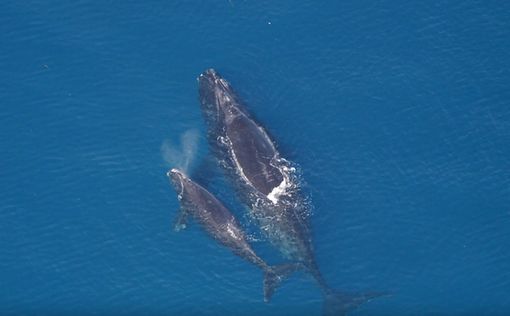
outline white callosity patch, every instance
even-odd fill
[[[231,99],[228,94],[224,93],[220,96],[222,96],[223,100],[224,103],[228,103],[231,102]]]
[[[229,88],[229,83],[225,80],[222,78],[218,79],[217,80],[216,78],[215,83],[219,83],[220,84],[225,88]]]
[[[232,223],[228,223],[226,226],[226,230],[228,233],[232,238],[237,240],[241,239],[240,235],[238,234],[238,230],[236,228]]]

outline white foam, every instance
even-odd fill
[[[287,190],[288,184],[287,185],[287,181],[284,177],[283,181],[268,194],[267,197],[273,204],[277,204],[278,201],[281,195],[285,194]]]
[[[295,172],[295,168],[293,167],[288,167],[284,165],[279,167],[279,169],[282,175],[283,175],[283,179],[281,183],[270,192],[267,196],[267,197],[273,204],[277,204],[279,200],[279,199],[282,195],[286,195],[288,194],[288,190],[292,187],[292,184],[290,178],[289,173]],[[282,158],[279,158],[283,161],[286,161]]]

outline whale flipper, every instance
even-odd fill
[[[186,228],[187,226],[187,224],[189,212],[185,209],[181,207],[179,211],[178,212],[179,214],[176,219],[174,223],[174,231],[178,232]]]
[[[275,290],[281,283],[285,279],[292,273],[302,269],[302,266],[299,264],[283,264],[281,265],[273,266],[265,272],[264,280],[263,284],[264,288],[264,300],[266,303],[269,302]]]

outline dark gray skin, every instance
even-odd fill
[[[169,174],[183,208],[188,214],[193,216],[213,238],[223,245],[231,249],[234,253],[259,267],[263,270],[268,270],[269,266],[260,258],[254,252],[246,240],[246,237],[232,213],[217,199],[209,192],[201,186],[190,179],[177,169],[172,169]],[[182,225],[182,221],[178,225]]]
[[[213,137],[221,136],[226,137],[230,140],[232,147],[231,155],[235,155],[250,185],[260,193],[267,195],[282,182],[283,176],[274,163],[274,158],[279,158],[275,147],[264,130],[248,117],[247,113],[241,108],[237,97],[228,83],[213,70],[209,69],[199,77],[199,91],[201,103],[208,119]]]
[[[265,130],[249,117],[230,85],[213,70],[209,69],[199,77],[199,88],[201,104],[208,112],[207,117],[214,130],[211,134],[216,136],[216,148],[222,148],[232,168],[236,170],[236,182],[240,182],[246,189],[240,191],[250,197],[243,197],[243,200],[250,200],[251,204],[263,201],[266,207],[258,208],[255,215],[262,224],[271,240],[284,255],[304,264],[315,278],[323,291],[327,292],[329,289],[316,264],[310,237],[310,231],[305,217],[289,208],[284,202],[272,203],[267,197],[274,189],[279,186],[285,177],[278,164],[279,154]],[[224,139],[229,139],[226,145]],[[275,218],[279,219],[275,221],[271,221]]]
[[[292,182],[294,169],[280,155],[266,131],[250,117],[241,101],[229,84],[214,69],[208,69],[198,77],[199,93],[202,109],[209,128],[209,141],[218,158],[229,172],[244,202],[250,206],[251,212],[273,244],[287,257],[303,264],[317,282],[326,299],[325,310],[327,314],[341,314],[380,294],[353,295],[337,293],[327,284],[320,271],[316,262],[312,245],[307,208],[304,197],[295,187],[283,192],[278,189]],[[274,195],[278,191],[281,195]]]
[[[176,225],[177,230],[183,228],[189,215],[196,219],[208,233],[212,237],[221,244],[227,247],[235,254],[257,266],[265,273],[264,288],[264,300],[268,302],[275,289],[283,278],[300,268],[297,264],[276,266],[270,266],[255,253],[247,241],[245,234],[234,216],[217,198],[204,188],[189,178],[183,173],[176,169],[172,169],[167,173],[177,193],[181,206],[181,213],[178,218]]]

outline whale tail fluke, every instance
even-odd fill
[[[269,302],[275,290],[281,283],[284,280],[292,273],[302,269],[301,264],[281,264],[283,265],[272,266],[268,269],[265,272],[264,280],[263,284],[264,292],[264,300],[266,303]]]
[[[323,316],[338,316],[347,315],[347,313],[355,309],[361,305],[374,299],[379,297],[386,296],[390,295],[390,294],[382,292],[351,293],[339,292],[332,292],[328,294],[327,293],[323,307]]]

